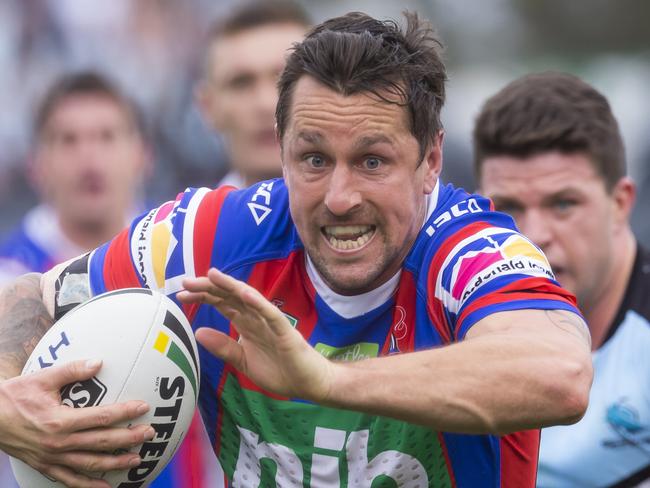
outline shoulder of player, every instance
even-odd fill
[[[409,259],[411,265],[421,266],[425,262],[430,261],[437,254],[453,243],[462,241],[488,229],[500,229],[510,232],[516,229],[512,218],[505,214],[499,213],[494,211],[490,200],[480,195],[468,193],[451,185],[441,187],[434,209],[430,211],[415,244]]]
[[[224,197],[214,230],[214,246],[225,262],[232,263],[257,259],[262,256],[266,259],[283,256],[300,245],[289,211],[289,202],[287,189],[282,179],[275,179],[261,182],[244,189],[229,191]],[[216,192],[223,191],[219,188]]]

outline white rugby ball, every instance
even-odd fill
[[[75,408],[109,404],[130,400],[144,400],[151,406],[146,414],[131,422],[133,424],[151,424],[157,432],[152,440],[130,450],[139,453],[144,461],[138,466],[129,470],[105,472],[102,478],[115,487],[144,487],[157,476],[172,457],[189,428],[198,399],[200,374],[197,348],[191,328],[185,316],[172,300],[160,293],[146,289],[122,289],[100,295],[76,307],[55,323],[39,342],[27,362],[22,374],[31,374],[45,368],[79,359],[100,359],[104,362],[98,374],[89,380],[68,385],[61,390],[62,403]],[[63,485],[46,477],[18,459],[11,459],[13,471],[22,488],[58,487]]]

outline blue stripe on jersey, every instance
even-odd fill
[[[471,326],[483,318],[491,314],[504,311],[520,310],[525,309],[552,310],[564,310],[576,313],[580,315],[578,310],[570,304],[562,301],[546,298],[544,299],[526,299],[511,301],[513,300],[506,301],[485,306],[468,315],[464,320],[461,328],[458,333],[459,340],[463,338]]]
[[[107,251],[110,245],[110,241],[104,244],[95,250],[91,257],[89,265],[89,278],[92,297],[107,291],[104,278],[104,263]]]
[[[501,462],[499,437],[489,435],[473,435],[442,433],[446,445],[456,482],[456,486],[460,488],[468,487],[497,488],[501,486],[500,475]]]
[[[169,256],[165,270],[165,278],[168,279],[187,274],[186,272],[182,246],[176,245]],[[182,235],[184,230],[185,212],[177,212],[175,218],[172,234],[179,242],[183,242]]]
[[[217,227],[211,263],[218,268],[227,271],[247,264],[286,257],[295,249],[302,247],[288,212],[288,196],[284,182],[280,179],[260,183],[249,188],[229,193],[224,200]],[[254,220],[257,215],[258,221]]]
[[[216,424],[219,411],[217,392],[225,366],[224,361],[209,353],[202,345],[197,342],[201,367],[201,373],[199,407],[212,447],[215,445],[216,435]],[[226,334],[229,332],[229,321],[225,318],[213,307],[209,305],[201,305],[198,310],[192,322],[192,327],[195,332],[199,327],[208,326]],[[240,268],[229,274],[242,281],[247,281],[254,266],[240,267]]]
[[[431,323],[426,306],[426,302],[423,300],[416,300],[416,320],[415,325],[416,331],[415,335],[414,348],[416,351],[445,345],[445,343],[435,328]]]
[[[176,241],[180,243],[184,242],[183,236],[185,228],[186,210],[192,199],[197,193],[198,188],[191,188],[184,192],[180,202],[172,211],[172,234]],[[165,272],[165,279],[169,279],[187,274],[185,265],[182,245],[176,245],[173,249],[167,261]]]

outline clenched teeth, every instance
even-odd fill
[[[327,226],[322,229],[331,246],[337,249],[343,250],[356,249],[361,247],[368,242],[373,235],[375,230],[374,226],[364,225],[353,225],[349,226]]]

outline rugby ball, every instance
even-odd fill
[[[143,461],[138,467],[128,470],[107,472],[101,477],[114,487],[135,487],[146,486],[157,476],[172,457],[189,428],[198,399],[200,374],[197,348],[191,328],[185,316],[174,302],[163,294],[146,289],[122,289],[99,295],[76,307],[55,323],[39,342],[29,358],[22,374],[27,375],[52,366],[79,359],[101,359],[104,363],[97,375],[89,380],[67,385],[61,391],[62,404],[75,408],[103,405],[130,400],[144,400],[151,406],[146,414],[130,422],[134,424],[151,424],[157,432],[152,440],[130,450],[141,454]],[[17,480],[22,488],[60,487],[64,485],[48,478],[21,461],[11,458],[12,467]]]

